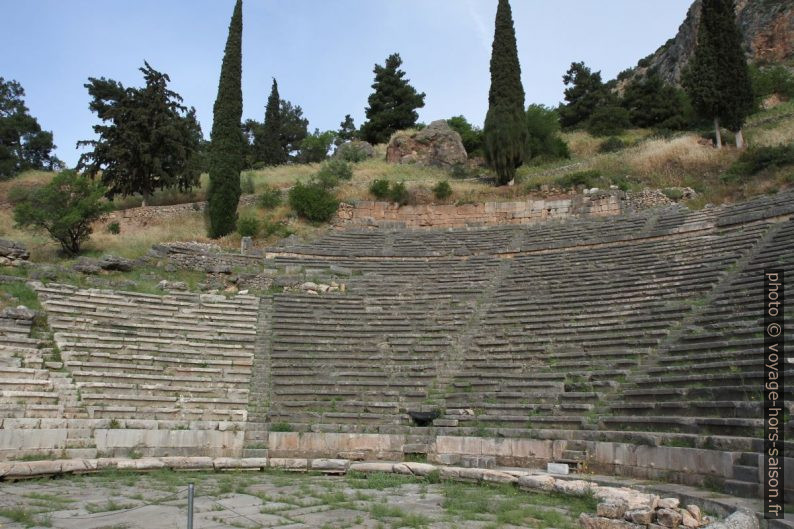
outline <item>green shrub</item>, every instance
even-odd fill
[[[300,216],[313,222],[326,222],[332,219],[338,208],[339,203],[335,196],[327,189],[318,183],[314,182],[306,184],[299,182],[289,191],[289,203],[292,209]]]
[[[117,235],[120,233],[120,223],[117,221],[113,221],[108,224],[106,228],[108,233],[112,234]]]
[[[13,206],[20,203],[27,199],[32,189],[22,186],[14,186],[9,190],[8,195],[8,200]]]
[[[332,189],[336,187],[341,180],[350,181],[353,175],[352,169],[349,163],[343,160],[335,159],[327,162],[321,167],[315,177],[317,183],[326,189]]]
[[[317,128],[314,133],[306,136],[300,143],[300,152],[298,156],[298,160],[303,163],[313,163],[320,162],[326,159],[330,148],[333,142],[335,135],[333,131],[320,132]]]
[[[662,190],[662,192],[665,196],[674,201],[680,200],[683,196],[683,191],[679,189],[675,188],[667,188]]]
[[[722,177],[726,181],[733,181],[754,175],[764,170],[773,169],[783,166],[794,165],[794,144],[782,144],[775,146],[768,146],[748,149],[740,157]]]
[[[271,209],[280,205],[283,199],[281,190],[270,185],[266,185],[263,191],[258,198],[258,203],[260,207],[267,209]]]
[[[389,195],[390,184],[388,180],[382,179],[376,179],[371,183],[369,188],[369,192],[378,199],[386,199]]]
[[[596,186],[601,176],[600,172],[596,170],[588,170],[567,174],[559,177],[554,181],[557,185],[563,188],[575,188],[580,187],[591,188]]]
[[[256,236],[258,232],[260,227],[260,223],[258,219],[254,217],[248,216],[242,216],[238,218],[236,226],[237,231],[240,236],[244,236],[252,237]]]
[[[630,117],[629,113],[625,108],[614,105],[607,105],[596,108],[590,118],[587,124],[587,129],[593,136],[611,136],[619,134],[631,126]]]
[[[441,200],[445,200],[452,195],[452,189],[450,185],[447,181],[442,181],[435,185],[432,190],[434,195],[436,199]]]
[[[335,155],[337,158],[350,163],[357,163],[366,160],[368,157],[366,150],[361,142],[348,142],[350,143],[345,143],[339,146]]]
[[[241,175],[241,179],[240,186],[242,194],[254,194],[255,190],[253,179],[251,174],[247,174],[242,176]]]
[[[619,138],[614,136],[612,136],[600,144],[599,148],[599,152],[604,153],[609,153],[616,152],[625,148],[626,146],[625,142]]]
[[[286,223],[282,221],[273,221],[267,220],[262,223],[262,233],[265,238],[273,236],[277,236],[281,238],[287,237],[293,233],[288,227]]]
[[[25,198],[14,207],[14,219],[18,227],[29,227],[47,232],[53,239],[60,243],[62,250],[69,255],[79,254],[82,244],[91,236],[93,223],[103,217],[110,209],[110,205],[102,199],[106,192],[106,188],[86,175],[81,175],[71,170],[66,170],[59,173],[46,185],[29,192]]]
[[[389,191],[388,197],[392,202],[396,203],[401,206],[405,205],[409,202],[410,196],[404,183],[400,182],[398,183],[393,183]]]
[[[447,124],[461,136],[462,143],[469,157],[484,156],[483,141],[483,131],[478,127],[474,126],[468,122],[464,116],[460,115],[451,118],[447,120]]]
[[[559,135],[560,131],[559,115],[557,110],[542,105],[531,104],[526,111],[526,122],[529,138],[529,146],[531,159],[536,162],[552,161],[558,159],[570,157],[568,145]]]
[[[468,178],[472,176],[472,171],[464,164],[456,164],[451,167],[450,172],[450,176],[455,179],[464,179]]]
[[[751,66],[750,70],[754,94],[758,102],[768,96],[773,94],[777,94],[784,98],[794,98],[794,74],[784,66],[780,65],[764,67]]]
[[[630,184],[626,176],[615,176],[611,178],[611,183],[615,185],[622,191],[628,191],[630,188]]]

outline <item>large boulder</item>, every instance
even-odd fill
[[[375,156],[375,149],[371,144],[365,141],[357,140],[353,140],[339,145],[334,153],[333,157],[349,161],[361,161]]]
[[[25,246],[17,242],[4,239],[0,239],[0,265],[16,265],[21,264],[21,261],[28,260],[30,255]]]
[[[386,158],[389,163],[416,163],[421,165],[443,167],[447,168],[467,163],[467,155],[459,134],[455,131],[443,120],[433,121],[428,127],[420,131],[411,133],[399,132],[394,135],[388,144]]]

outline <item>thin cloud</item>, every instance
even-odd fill
[[[490,52],[492,36],[488,29],[488,27],[484,18],[477,8],[476,0],[466,0],[466,3],[470,17],[476,29],[483,48],[486,53]]]

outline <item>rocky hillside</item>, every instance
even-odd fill
[[[738,21],[744,37],[744,44],[749,60],[761,63],[784,63],[794,60],[794,2],[783,0],[737,0],[736,5]],[[695,0],[690,9],[676,36],[668,41],[653,54],[641,61],[635,70],[635,75],[640,75],[650,69],[655,69],[665,81],[678,84],[680,80],[682,71],[693,52],[696,40],[696,35],[701,9],[701,0]]]

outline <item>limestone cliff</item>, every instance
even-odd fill
[[[794,2],[786,0],[737,0],[736,5],[738,23],[743,35],[743,43],[749,60],[760,63],[787,63],[794,60]],[[650,56],[642,60],[631,75],[623,77],[624,80],[642,74],[651,69],[656,70],[665,81],[678,84],[684,67],[693,53],[701,8],[701,0],[695,0],[688,12],[675,37],[671,39]]]

